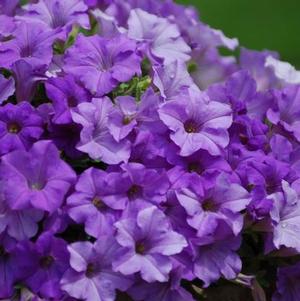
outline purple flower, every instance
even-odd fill
[[[91,103],[82,103],[77,106],[78,110],[72,112],[72,117],[74,121],[82,126],[82,130],[80,135],[81,139],[80,143],[77,145],[77,149],[88,154],[93,159],[102,161],[109,164],[117,164],[128,161],[130,154],[130,149],[128,141],[122,142],[118,142],[110,135],[108,128],[108,122],[110,113],[113,111],[113,105],[109,98],[105,97],[100,99],[94,98]]]
[[[67,292],[70,296],[88,301],[114,301],[116,296],[115,290],[118,289],[123,291],[129,288],[132,284],[132,280],[130,277],[126,277],[112,270],[112,262],[115,258],[118,246],[114,238],[111,236],[102,236],[93,244],[89,242],[77,242],[67,246],[70,254],[70,269],[66,271],[61,282],[62,289]]]
[[[30,275],[31,271],[31,266],[34,259],[32,252],[27,247],[25,244],[17,244],[15,240],[4,234],[0,234],[0,298],[8,298],[12,297],[14,284],[18,281],[25,278]]]
[[[121,35],[112,39],[108,39],[98,36],[86,37],[82,35],[79,35],[75,43],[67,52],[65,59],[65,64],[64,68],[65,72],[73,75],[82,82],[89,91],[96,96],[102,96],[112,91],[121,82],[127,82],[135,75],[140,73],[140,66],[141,58],[137,55],[135,42]]]
[[[162,66],[154,66],[154,77],[153,81],[160,91],[161,95],[167,100],[169,100],[178,95],[183,90],[190,87],[195,85],[186,68],[186,64],[181,61],[177,60],[169,64]]]
[[[16,257],[16,253],[14,251],[16,243],[14,240],[7,236],[0,234],[0,298],[8,298],[12,296],[13,292],[13,286],[17,279],[18,273],[18,267],[15,261]]]
[[[110,132],[116,141],[119,141],[125,138],[131,133],[133,129],[138,127],[140,131],[141,130],[150,130],[152,131],[159,130],[159,117],[157,113],[158,108],[160,101],[159,97],[154,92],[151,88],[144,93],[144,94],[140,102],[136,102],[135,98],[128,96],[122,96],[115,98],[116,109],[110,114],[109,119],[108,127]],[[155,126],[155,129],[152,128]]]
[[[62,292],[60,288],[60,281],[64,273],[68,269],[69,254],[67,250],[67,244],[64,240],[54,237],[50,232],[45,232],[40,236],[35,244],[34,252],[36,257],[35,256],[35,261],[34,272],[31,276],[26,279],[26,283],[31,290],[36,293],[40,293],[40,295],[46,298],[57,298],[61,296]]]
[[[178,27],[174,24],[170,23],[167,19],[161,18],[147,12],[141,9],[131,10],[128,22],[128,36],[140,42],[145,48],[146,54],[155,61],[163,60],[165,64],[178,60],[186,61],[190,58],[189,54],[191,49],[186,43],[181,36]]]
[[[5,15],[0,15],[0,41],[3,41],[10,36],[13,31],[14,31],[15,27],[16,26],[14,21],[13,18],[9,17]],[[1,7],[0,9],[1,11]]]
[[[215,83],[224,82],[231,74],[237,70],[236,62],[233,57],[221,57],[217,49],[213,48],[210,48],[204,52],[204,54],[202,50],[197,50],[197,49],[193,51],[193,61],[196,63],[195,70],[192,70],[191,75],[193,79],[197,85],[201,90],[205,90]]]
[[[122,213],[126,216],[130,216],[137,211],[146,207],[148,207],[152,204],[158,204],[165,200],[166,194],[169,187],[169,182],[164,172],[160,172],[154,169],[148,168],[141,164],[137,163],[130,163],[121,165],[122,173],[118,174],[114,179],[115,191],[115,202],[122,198],[126,198],[126,210]]]
[[[37,67],[31,65],[30,63],[23,59],[22,59],[14,63],[12,67],[13,75],[15,79],[16,87],[16,98],[18,102],[25,101],[31,101],[35,93],[36,89],[38,83],[46,80],[45,71],[46,65]]]
[[[0,104],[5,101],[11,96],[14,94],[15,90],[15,83],[13,78],[11,77],[8,79],[7,79],[2,75],[0,73]]]
[[[0,4],[0,14],[8,15],[9,16],[13,16],[17,7],[18,7],[19,3],[19,1],[17,0],[2,0]]]
[[[64,1],[54,0],[42,0],[35,4],[29,4],[23,7],[25,11],[24,16],[32,22],[36,20],[45,24],[50,28],[55,29],[59,29],[63,30],[65,36],[67,34],[71,31],[73,24],[75,24],[85,28],[90,28],[89,19],[87,13],[87,6],[80,0],[68,0]],[[39,27],[39,24],[35,25]]]
[[[134,300],[141,301],[151,301],[155,300],[160,301],[194,301],[192,295],[183,288],[181,287],[180,282],[182,275],[182,267],[178,267],[170,273],[170,277],[168,282],[160,283],[159,282],[153,283],[149,283],[142,281],[136,283],[129,291],[130,295],[134,297]]]
[[[76,145],[79,143],[80,139],[80,133],[81,129],[82,129],[80,125],[75,123],[63,124],[58,124],[50,123],[48,127],[49,135],[49,136],[53,141],[57,147],[58,149],[63,150],[65,154],[71,158],[79,158],[83,156],[83,153],[76,149]]]
[[[272,69],[277,79],[282,82],[286,84],[300,84],[300,71],[297,71],[294,66],[293,66],[287,62],[284,62],[277,59],[272,56],[268,56],[265,63],[265,67],[270,68]]]
[[[168,280],[168,275],[172,269],[172,264],[170,256],[180,253],[187,245],[185,238],[172,230],[166,217],[160,210],[153,206],[140,211],[136,218],[130,218],[121,220],[115,224],[118,231],[116,237],[117,241],[122,247],[118,257],[113,263],[114,270],[118,271],[125,275],[129,275],[140,272],[142,278],[148,282],[153,282],[155,281],[164,282]]]
[[[280,91],[275,89],[273,97],[276,99],[276,104],[274,108],[270,108],[267,113],[267,117],[273,124],[277,124],[282,126],[287,132],[292,133],[300,143],[300,132],[299,128],[300,122],[300,111],[299,107],[300,103],[300,85],[290,85]]]
[[[300,250],[300,223],[299,225],[300,217],[300,206],[299,197],[297,193],[286,181],[282,181],[282,192],[277,192],[267,197],[273,201],[273,207],[270,213],[273,225],[273,242],[276,248],[278,249],[282,246],[295,249],[299,252]]]
[[[69,216],[78,223],[85,224],[85,229],[88,234],[97,237],[102,233],[109,233],[113,225],[117,218],[117,212],[121,212],[125,208],[127,197],[121,194],[117,194],[115,190],[115,179],[118,174],[108,174],[103,171],[92,168],[85,171],[79,178],[75,188],[75,192],[67,199],[68,211]]]
[[[9,207],[14,210],[33,208],[44,210],[50,212],[54,212],[63,202],[66,194],[75,180],[75,173],[67,164],[60,159],[58,151],[51,141],[38,141],[29,151],[19,150],[9,153],[2,157],[2,161],[0,166],[1,176],[1,180],[5,182],[4,195]]]
[[[16,105],[8,104],[0,108],[0,155],[8,153],[15,150],[29,149],[33,143],[39,139],[43,132],[42,128],[43,124],[41,117],[37,113],[33,107],[29,103],[23,102]]]
[[[226,279],[234,279],[241,270],[242,264],[241,260],[235,251],[240,247],[241,240],[240,237],[223,237],[219,238],[216,236],[211,244],[205,244],[199,239],[195,240],[193,246],[195,254],[193,269],[194,275],[203,281],[206,288],[212,283],[218,280],[222,276]]]
[[[296,265],[285,267],[279,268],[277,274],[278,278],[277,283],[277,290],[273,296],[272,301],[297,301],[299,297],[300,293],[300,265],[299,263],[295,264]]]
[[[67,75],[63,77],[52,78],[47,81],[45,85],[48,97],[52,101],[54,109],[55,114],[53,118],[53,122],[59,124],[67,124],[72,122],[72,119],[70,109],[76,107],[80,103],[87,102],[91,99],[89,93],[80,85],[76,81],[73,76]]]
[[[0,48],[0,65],[5,68],[9,68],[16,62],[21,59],[25,60],[29,63],[36,66],[41,65],[49,65],[51,61],[52,57],[52,45],[54,41],[57,37],[57,33],[54,31],[49,29],[41,24],[37,25],[36,23],[27,22],[23,22],[17,23],[17,27],[13,33],[14,39],[1,43]]]
[[[32,209],[24,210],[12,210],[8,207],[4,198],[3,192],[0,192],[0,234],[4,232],[8,233],[10,237],[14,238],[19,241],[25,240],[30,238],[36,235],[38,231],[38,227],[37,223],[43,218],[43,212],[39,210]],[[1,187],[2,191],[4,189]]]
[[[214,101],[207,100],[204,95],[199,92],[195,92],[190,88],[188,96],[179,97],[174,100],[168,102],[161,107],[159,111],[160,118],[171,131],[170,137],[180,148],[180,156],[189,156],[201,149],[207,150],[212,155],[220,155],[229,142],[229,136],[227,130],[231,125],[232,122],[231,111],[230,107],[226,104]]]
[[[241,186],[235,183],[231,183],[229,177],[222,173],[216,180],[213,187],[208,186],[208,188],[204,187],[204,193],[200,192],[197,185],[195,189],[184,188],[176,192],[176,195],[180,203],[185,209],[188,215],[187,221],[190,226],[197,230],[197,236],[202,237],[213,235],[220,224],[226,223],[231,229],[236,236],[242,230],[243,222],[240,212],[246,208],[250,201],[250,197],[247,191]]]

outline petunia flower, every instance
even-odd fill
[[[154,75],[153,82],[158,88],[161,94],[165,100],[169,100],[178,95],[183,90],[192,86],[196,87],[191,77],[186,68],[186,64],[179,60],[175,60],[175,61],[165,65],[161,66],[153,66],[154,71]]]
[[[5,154],[15,150],[29,149],[33,143],[39,139],[43,132],[43,122],[41,118],[35,110],[30,104],[26,102],[22,102],[17,105],[8,104],[0,108],[0,154]]]
[[[201,149],[206,150],[212,155],[220,155],[229,142],[229,136],[227,130],[231,125],[232,121],[231,113],[231,109],[229,105],[214,101],[208,101],[202,94],[191,89],[189,89],[189,93],[187,96],[179,97],[174,100],[168,102],[159,109],[160,118],[171,131],[170,136],[171,140],[180,147],[180,156],[189,156]]]
[[[273,90],[273,97],[275,98],[276,102],[273,107],[269,108],[267,115],[268,119],[275,125],[282,126],[288,133],[292,133],[299,143],[300,139],[300,132],[299,128],[300,122],[300,111],[299,107],[300,99],[300,85],[290,85],[281,90]]]
[[[95,96],[102,96],[112,91],[120,83],[129,81],[134,75],[140,74],[140,65],[141,59],[138,55],[136,49],[136,44],[133,40],[129,39],[123,35],[118,36],[112,39],[109,39],[98,36],[86,37],[82,35],[79,35],[74,45],[68,49],[65,59],[64,71],[69,74],[73,75],[84,84],[85,87]]]
[[[40,23],[38,27],[34,22],[23,21],[17,23],[17,26],[15,30],[12,34],[15,38],[2,43],[1,42],[0,49],[0,65],[5,68],[9,68],[16,62],[21,59],[23,59],[34,66],[49,65],[52,59],[52,45],[54,41],[57,37],[57,32],[49,29]]]
[[[35,243],[34,248],[35,260],[35,264],[32,268],[34,272],[31,276],[26,279],[26,284],[33,292],[38,293],[45,298],[58,298],[62,296],[62,292],[60,288],[60,281],[64,273],[68,269],[69,254],[67,248],[67,243],[63,240],[59,238],[54,237],[52,233],[48,232],[44,232],[38,239]]]
[[[145,48],[146,53],[154,62],[162,60],[166,64],[176,60],[187,61],[190,57],[190,48],[180,35],[180,31],[176,25],[163,18],[158,17],[139,8],[131,10],[128,22],[128,36],[133,39],[140,42]]]
[[[170,256],[180,253],[187,245],[185,238],[172,230],[166,216],[158,209],[154,205],[139,212],[136,219],[132,218],[121,220],[115,224],[118,231],[116,237],[117,241],[122,247],[118,257],[113,263],[114,270],[118,271],[125,275],[131,275],[135,273],[140,272],[142,278],[149,283],[155,281],[164,282],[168,280],[168,275],[172,269],[172,264]]]
[[[2,75],[0,73],[0,104],[7,100],[8,98],[14,94],[15,90],[15,83],[13,78],[11,77],[7,79]]]
[[[67,124],[72,122],[71,109],[75,107],[80,103],[85,102],[89,102],[91,98],[90,94],[79,84],[76,81],[72,75],[67,75],[63,77],[52,78],[47,81],[45,85],[47,95],[52,102],[55,114],[53,118],[53,122],[59,124]]]
[[[46,25],[51,29],[60,29],[63,34],[63,39],[71,30],[73,25],[78,25],[82,27],[87,29],[90,27],[88,14],[87,13],[87,6],[80,0],[68,0],[64,1],[54,0],[43,0],[36,3],[28,4],[22,8],[26,11],[25,12],[22,17],[28,18],[31,22],[38,21]]]
[[[277,274],[277,288],[272,298],[272,301],[296,301],[298,298],[300,294],[300,264],[298,263],[297,263],[291,266],[283,267],[282,267],[278,269]]]
[[[199,237],[204,237],[213,235],[220,224],[226,223],[235,235],[239,234],[243,226],[243,220],[240,212],[245,209],[250,202],[250,197],[248,192],[243,187],[236,183],[231,183],[229,177],[222,173],[216,180],[214,186],[210,185],[207,187],[204,186],[204,191],[202,196],[202,191],[199,192],[199,188],[197,187],[193,189],[188,188],[184,188],[176,192],[176,195],[180,203],[185,209],[188,215],[187,223],[196,230]]]
[[[67,292],[70,296],[88,301],[114,301],[116,296],[115,290],[118,289],[124,291],[132,285],[132,280],[130,277],[126,277],[112,270],[112,262],[115,258],[118,245],[113,237],[111,236],[102,236],[93,244],[89,242],[77,242],[69,245],[68,248],[70,255],[70,264],[71,268],[66,271],[61,281],[61,286],[63,290]]]
[[[300,241],[299,237],[300,228],[299,224],[300,216],[300,206],[299,197],[297,193],[286,181],[282,181],[282,191],[276,192],[267,197],[273,201],[273,207],[270,213],[272,221],[273,227],[273,242],[276,248],[278,249],[282,246],[295,249],[299,252],[300,248]]]
[[[108,127],[109,116],[113,110],[113,105],[109,98],[105,97],[106,98],[94,98],[91,103],[82,103],[77,106],[77,110],[72,110],[72,118],[74,122],[82,126],[82,130],[80,135],[81,139],[79,144],[77,145],[77,149],[85,153],[89,154],[90,157],[95,160],[101,160],[106,163],[111,164],[117,164],[128,161],[130,154],[130,147],[128,141],[117,142],[109,132]]]
[[[97,237],[101,234],[109,232],[117,218],[125,207],[126,203],[126,196],[118,193],[115,188],[115,179],[116,175],[113,173],[109,174],[103,171],[92,168],[85,171],[79,178],[75,188],[75,192],[67,198],[67,203],[69,216],[78,223],[85,225],[85,229],[88,234]]]
[[[14,210],[33,208],[44,210],[49,212],[53,212],[60,207],[64,200],[64,198],[71,186],[75,181],[76,177],[75,173],[70,166],[60,159],[57,148],[49,141],[40,141],[35,143],[29,151],[21,150],[17,150],[2,157],[0,168],[1,180],[5,182],[4,192],[4,196],[9,207]]]

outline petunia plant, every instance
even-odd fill
[[[272,51],[255,51],[240,47],[237,39],[227,38],[221,31],[204,24],[194,8],[181,6],[169,0],[0,0],[0,300],[25,301],[219,301],[300,301],[300,72]]]

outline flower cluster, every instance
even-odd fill
[[[255,300],[298,301],[300,297],[300,266],[297,260],[300,253],[300,72],[289,64],[279,60],[278,54],[270,51],[257,52],[241,48],[237,58],[238,40],[225,37],[221,31],[211,28],[200,20],[195,9],[183,7],[168,0],[52,0],[27,1],[2,0],[0,4],[0,300],[111,301],[117,300],[152,301],[177,301],[212,300],[211,292],[220,290],[226,301],[229,286],[232,294],[239,285],[243,288],[243,301],[252,294]],[[221,55],[220,48],[227,48],[230,56]]]

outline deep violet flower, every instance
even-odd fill
[[[127,82],[135,75],[140,74],[140,64],[141,60],[136,51],[136,43],[125,36],[121,35],[112,39],[108,39],[98,36],[86,37],[82,35],[79,35],[75,43],[67,52],[65,59],[65,64],[64,68],[65,72],[73,75],[84,84],[84,85],[94,96],[102,96],[110,92],[121,82]]]
[[[69,254],[67,248],[67,244],[64,240],[54,237],[52,233],[48,232],[44,232],[38,239],[35,243],[34,248],[35,259],[35,264],[32,269],[34,271],[32,275],[26,279],[26,284],[33,292],[38,293],[42,296],[46,298],[57,298],[62,296],[62,292],[60,288],[60,281],[64,273],[70,265],[68,265],[69,259]]]
[[[4,192],[4,196],[9,207],[14,210],[30,208],[36,208],[50,212],[54,212],[63,202],[66,194],[74,182],[76,177],[74,171],[63,161],[59,157],[58,151],[51,141],[41,141],[34,144],[28,152],[23,150],[17,150],[2,157],[0,169],[1,180],[5,183]]]
[[[35,110],[30,104],[26,102],[22,102],[17,105],[8,104],[4,107],[0,107],[0,154],[4,154],[16,150],[29,149],[33,143],[39,139],[43,132],[43,123],[42,119]]]
[[[78,110],[72,111],[72,115],[73,121],[81,125],[82,129],[80,136],[81,138],[80,142],[77,146],[77,149],[88,154],[93,159],[102,161],[109,164],[116,164],[128,161],[130,153],[130,148],[128,142],[117,142],[109,132],[108,127],[109,114],[113,111],[113,105],[109,98],[105,97],[106,98],[94,98],[91,103],[83,103],[78,105]]]
[[[133,296],[134,300],[141,301],[141,300],[146,301],[155,301],[153,300],[162,301],[192,301],[194,300],[191,294],[184,289],[180,285],[180,280],[182,276],[182,268],[179,266],[170,273],[170,278],[168,282],[160,283],[150,284],[144,281],[137,282],[137,284],[129,290],[131,296]]]
[[[180,155],[185,156],[191,155],[201,149],[207,150],[212,155],[217,155],[221,154],[221,149],[227,146],[229,142],[229,138],[227,130],[231,125],[232,121],[230,106],[219,102],[207,100],[204,95],[191,89],[187,95],[168,102],[161,107],[159,111],[160,118],[168,127],[171,131],[170,137],[180,148]]]
[[[125,277],[119,273],[112,270],[112,262],[115,258],[118,246],[114,238],[110,235],[108,236],[102,236],[93,244],[89,242],[77,242],[69,245],[68,248],[70,255],[70,269],[66,271],[61,282],[62,289],[67,292],[70,296],[88,301],[114,301],[116,295],[115,290],[118,289],[123,291],[129,288],[132,283],[132,279],[129,277]]]
[[[168,275],[172,268],[172,263],[169,256],[180,253],[187,244],[185,238],[172,230],[164,214],[153,206],[142,210],[137,214],[137,219],[131,218],[121,220],[115,224],[118,231],[116,237],[119,244],[123,247],[120,252],[118,258],[112,263],[115,270],[120,272],[125,275],[129,275],[140,272],[142,278],[148,282],[153,282],[155,281],[164,282],[168,280]]]
[[[277,289],[274,295],[273,296],[272,301],[296,301],[298,298],[300,294],[300,274],[299,270],[300,266],[298,262],[297,264],[290,266],[279,268],[277,274],[278,278],[277,283]]]

